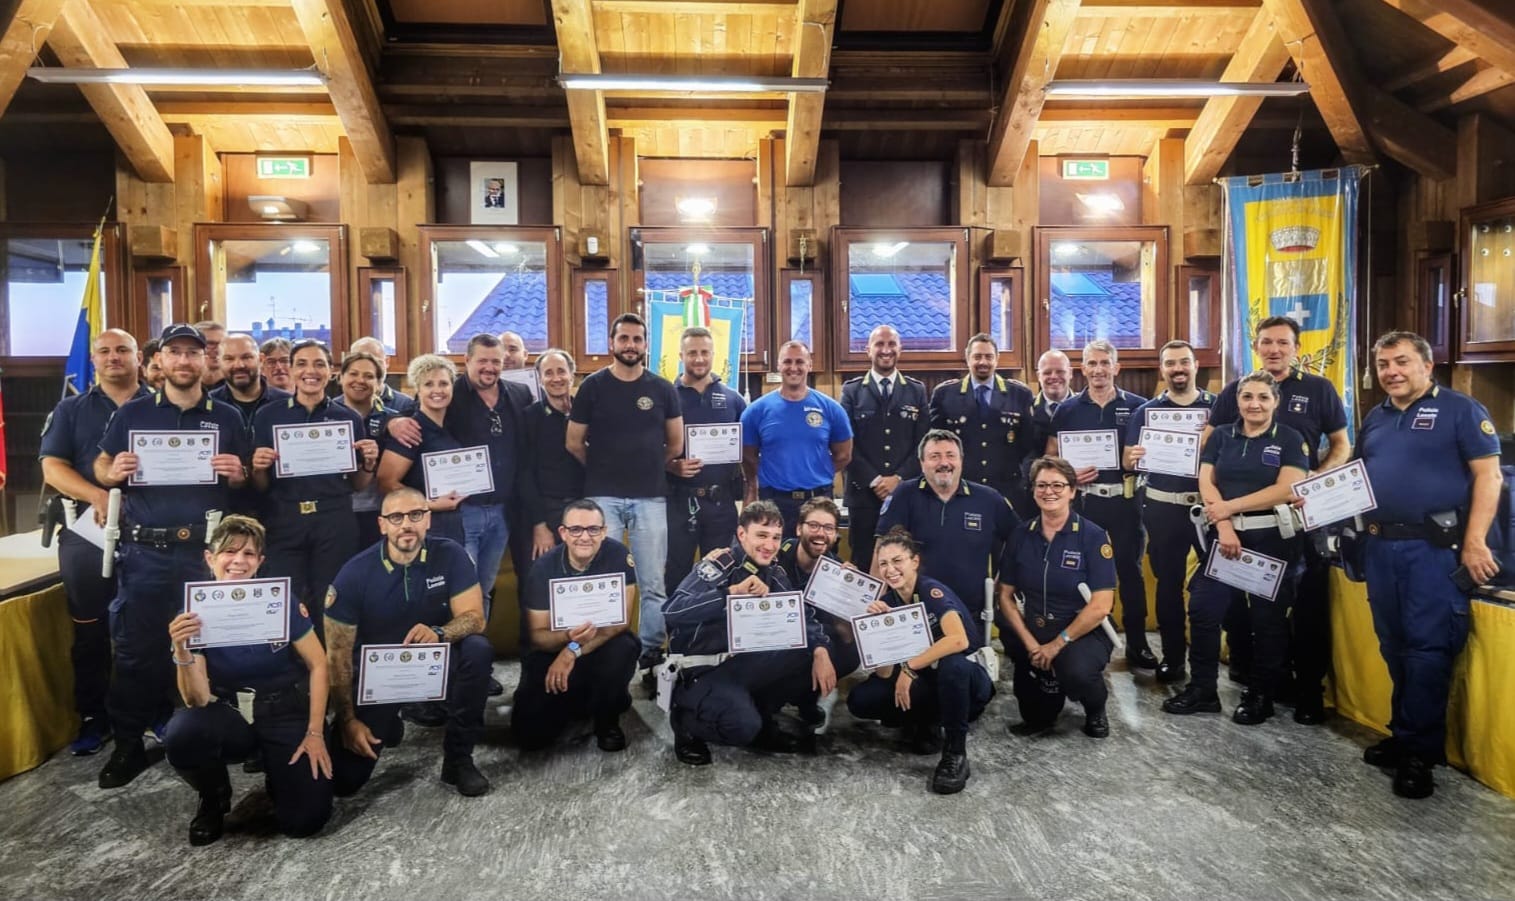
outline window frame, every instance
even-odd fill
[[[647,243],[662,244],[695,243],[718,244],[751,244],[753,251],[753,351],[742,353],[741,373],[766,372],[770,367],[770,358],[776,368],[772,324],[773,288],[770,228],[754,226],[635,226],[628,229],[632,278],[631,283],[638,299],[633,307],[646,319],[646,276],[644,248]]]
[[[346,224],[195,223],[194,230],[196,295],[193,299],[196,312],[190,320],[209,319],[226,323],[225,294],[214,289],[213,276],[219,269],[212,252],[213,244],[226,241],[287,241],[303,239],[328,242],[330,279],[330,345],[333,352],[351,345],[349,321],[351,305],[349,249]]]
[[[828,325],[827,282],[823,270],[817,269],[800,270],[795,268],[782,268],[779,273],[779,289],[774,301],[775,315],[774,344],[779,346],[791,339],[793,325],[791,321],[790,286],[794,281],[809,281],[812,286],[812,370],[825,371],[829,365],[829,349],[830,337]]]
[[[121,223],[107,222],[102,227],[101,270],[105,293],[104,312],[106,328],[133,328],[134,324],[126,291],[130,286],[127,281],[124,254],[123,227]],[[10,355],[8,343],[9,317],[9,294],[5,289],[0,289],[0,365],[7,374],[16,376],[43,375],[62,370],[68,355]],[[31,239],[92,240],[97,225],[92,223],[0,223],[0,243],[14,239]],[[71,321],[77,320],[79,304],[77,299],[68,311]],[[0,272],[8,272],[8,263],[0,262]]]
[[[958,275],[952,288],[952,305],[959,313],[951,340],[955,349],[940,351],[901,351],[899,367],[905,371],[934,371],[962,366],[968,338],[976,332],[971,301],[974,287],[971,272],[969,229],[959,226],[886,229],[874,228],[837,227],[832,230],[832,284],[837,285],[838,301],[832,339],[836,371],[864,371],[872,367],[867,353],[850,351],[849,264],[853,245],[870,245],[908,239],[913,243],[950,243],[955,245]]]
[[[591,372],[609,365],[613,357],[611,353],[593,354],[588,351],[587,313],[581,323],[575,317],[584,308],[583,303],[588,282],[601,281],[606,282],[607,294],[607,325],[625,312],[625,302],[620,292],[618,269],[574,267],[571,271],[570,281],[569,318],[577,324],[573,329],[574,345],[570,350],[573,354],[577,372]]]
[[[1028,326],[1025,307],[1024,290],[1025,269],[1021,267],[981,267],[979,272],[977,314],[978,327],[974,333],[988,333],[998,346],[999,340],[991,327],[992,287],[994,281],[1008,279],[1011,283],[1011,315],[1015,324],[1012,347],[999,346],[997,369],[1010,369],[1021,370],[1024,376],[1026,367],[1026,349]]]
[[[1458,255],[1449,250],[1419,254],[1415,263],[1415,298],[1417,306],[1418,331],[1430,342],[1434,364],[1452,363],[1459,323],[1456,310],[1456,299],[1458,288],[1456,269]],[[1431,274],[1439,269],[1442,273],[1442,283],[1446,292],[1446,302],[1439,316],[1435,310],[1431,293]],[[1439,331],[1442,340],[1438,342],[1430,339]]]
[[[1223,307],[1221,271],[1216,267],[1193,265],[1180,265],[1177,269],[1176,279],[1173,286],[1174,298],[1174,326],[1170,338],[1181,338],[1193,345],[1196,366],[1203,368],[1220,367],[1222,360],[1222,330],[1220,326]],[[1189,281],[1195,278],[1207,278],[1210,282],[1210,334],[1206,336],[1207,347],[1195,346],[1193,335],[1189,334],[1188,326],[1192,317],[1188,288]]]
[[[354,339],[368,334],[372,327],[374,314],[372,288],[373,282],[388,279],[394,282],[395,314],[395,352],[388,357],[390,374],[396,373],[394,367],[398,362],[400,375],[405,372],[412,354],[409,344],[408,315],[407,272],[404,266],[371,266],[357,268],[357,291],[356,300],[359,331],[361,335],[355,334]]]
[[[1055,348],[1050,335],[1050,280],[1053,268],[1050,264],[1050,246],[1055,241],[1076,240],[1092,243],[1135,242],[1153,242],[1155,246],[1153,298],[1154,335],[1152,347],[1118,348],[1118,361],[1122,367],[1157,368],[1160,347],[1172,336],[1172,303],[1164,305],[1163,300],[1170,297],[1172,270],[1170,265],[1169,228],[1165,226],[1039,226],[1034,229],[1036,294],[1034,306],[1034,350],[1037,357],[1051,349],[1063,350],[1075,361],[1083,348]]]
[[[435,303],[436,275],[433,264],[435,244],[465,242],[471,240],[490,242],[541,242],[547,245],[547,258],[544,262],[547,285],[547,346],[563,346],[565,312],[562,285],[564,262],[561,227],[555,226],[419,225],[421,269],[419,286],[420,326],[416,351],[420,354],[437,352],[433,307]],[[441,353],[460,364],[465,354]]]
[[[1458,306],[1453,334],[1455,338],[1455,362],[1479,362],[1515,360],[1515,336],[1505,340],[1477,340],[1472,337],[1472,311],[1477,304],[1471,280],[1474,276],[1472,261],[1473,245],[1473,229],[1492,220],[1515,217],[1515,197],[1464,208],[1461,212],[1457,271],[1453,274],[1457,279],[1458,290],[1453,294]]]
[[[168,279],[171,284],[172,297],[169,323],[190,321],[187,315],[189,299],[186,293],[185,267],[178,264],[158,267],[138,268],[133,270],[131,278],[131,307],[132,333],[140,337],[143,343],[158,337],[150,328],[151,314],[148,293],[148,282],[157,279]]]

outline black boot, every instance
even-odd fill
[[[440,777],[442,782],[455,786],[461,796],[474,797],[484,795],[489,791],[490,783],[477,768],[471,754],[449,757],[445,755]]]
[[[1244,725],[1259,725],[1274,715],[1274,707],[1271,697],[1266,693],[1249,689],[1243,693],[1240,703],[1233,712],[1233,722]]]
[[[703,740],[694,738],[675,726],[674,731],[674,747],[676,758],[682,763],[693,766],[702,766],[711,764],[712,760],[710,749],[707,743]]]
[[[946,734],[942,756],[935,770],[930,788],[932,792],[940,794],[954,794],[962,791],[970,775],[970,769],[966,751],[966,732],[954,731]]]
[[[149,765],[142,738],[138,736],[130,739],[117,739],[115,749],[106,764],[99,773],[98,784],[101,789],[107,789],[121,787],[129,783],[144,771]]]
[[[1162,703],[1161,708],[1166,713],[1178,715],[1187,715],[1199,713],[1218,713],[1223,710],[1216,689],[1213,685],[1201,686],[1192,681],[1180,693],[1167,699]]]
[[[940,726],[934,724],[916,723],[906,728],[906,740],[911,754],[926,755],[941,753],[943,746],[942,732]]]
[[[221,838],[224,828],[224,817],[230,811],[232,789],[225,765],[212,765],[196,769],[179,769],[178,774],[199,793],[199,804],[188,830],[189,841],[192,846],[202,846],[211,844]]]

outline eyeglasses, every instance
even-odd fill
[[[503,424],[502,419],[498,411],[492,410],[489,412],[490,420],[490,433],[493,435],[501,435],[503,432]]]
[[[1069,482],[1036,482],[1033,487],[1036,492],[1043,493],[1047,492],[1058,493],[1069,487]]]
[[[587,536],[591,538],[597,538],[604,534],[606,530],[604,526],[561,526],[570,537],[577,538]]]
[[[429,509],[422,508],[408,511],[402,511],[386,514],[382,514],[381,517],[393,526],[400,526],[407,520],[412,523],[418,523],[430,512]]]
[[[286,368],[290,366],[291,358],[287,356],[279,356],[277,357],[264,357],[264,365],[271,367],[282,367]]]
[[[807,530],[832,535],[837,534],[838,530],[835,525],[825,524],[813,521],[805,521],[800,524]]]

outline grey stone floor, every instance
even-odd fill
[[[415,901],[458,898],[881,898],[1277,898],[1515,898],[1515,803],[1452,770],[1439,770],[1435,798],[1415,803],[1392,796],[1387,775],[1359,761],[1371,733],[1339,718],[1322,727],[1298,727],[1285,713],[1262,727],[1243,728],[1222,717],[1169,718],[1157,708],[1166,691],[1146,676],[1132,678],[1119,660],[1112,664],[1111,738],[1100,743],[1081,735],[1079,713],[1066,710],[1056,735],[1034,739],[1011,738],[1005,727],[1018,718],[1006,683],[969,740],[973,777],[965,793],[946,799],[925,791],[935,759],[907,756],[891,732],[849,719],[842,704],[819,757],[770,757],[718,747],[715,766],[695,770],[676,763],[662,711],[640,696],[626,723],[632,747],[622,754],[603,755],[586,736],[545,754],[523,756],[510,746],[502,719],[490,709],[489,734],[477,757],[494,790],[482,799],[463,799],[438,781],[441,731],[409,727],[403,747],[386,753],[372,784],[338,807],[324,833],[305,841],[235,832],[209,848],[190,848],[183,836],[196,799],[161,762],[124,790],[100,791],[94,778],[104,759],[58,755],[38,769],[0,784],[0,898],[349,898]],[[262,780],[233,769],[239,798]],[[497,674],[510,687],[517,668],[502,661]],[[1228,712],[1238,693],[1223,687]]]

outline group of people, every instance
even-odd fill
[[[967,731],[995,694],[992,625],[1013,664],[1019,735],[1049,732],[1068,699],[1082,706],[1085,735],[1108,736],[1106,669],[1116,644],[1107,620],[1119,590],[1128,666],[1186,686],[1161,704],[1168,714],[1217,713],[1221,630],[1229,632],[1231,676],[1246,685],[1234,722],[1259,725],[1287,700],[1300,724],[1323,721],[1322,684],[1330,660],[1325,554],[1303,538],[1290,515],[1293,483],[1352,457],[1341,400],[1329,381],[1296,368],[1299,326],[1287,317],[1260,322],[1253,345],[1264,366],[1213,394],[1200,388],[1193,348],[1177,340],[1160,349],[1164,392],[1149,401],[1117,388],[1118,349],[1100,339],[1083,348],[1084,391],[1073,392],[1070,358],[1053,350],[1037,361],[1039,393],[997,374],[998,348],[984,333],[969,339],[966,374],[930,390],[900,370],[900,334],[882,324],[869,337],[870,372],[845,382],[839,402],[810,386],[811,354],[796,340],[779,348],[780,387],[749,403],[713,373],[713,335],[695,326],[680,336],[681,374],[671,383],[648,369],[646,323],[629,313],[611,323],[611,363],[574,386],[576,363],[567,350],[548,348],[533,363],[540,397],[502,373],[528,366],[520,336],[480,334],[469,341],[461,373],[448,357],[422,354],[408,364],[409,397],[388,387],[383,344],[363,337],[338,362],[319,341],[255,343],[214,323],[170,325],[147,356],[123,330],[105,330],[92,346],[98,383],[61,403],[44,429],[41,457],[46,483],[102,522],[110,488],[122,490],[122,524],[113,577],[100,576],[103,550],[71,529],[59,538],[60,565],[75,625],[76,755],[116,744],[98,779],[102,789],[126,785],[149,765],[143,733],[159,733],[169,761],[200,794],[190,841],[215,841],[230,803],[229,761],[262,768],[280,827],[291,836],[318,832],[337,797],[358,791],[410,722],[445,727],[441,779],[469,797],[490,789],[472,757],[494,682],[486,637],[497,573],[508,551],[519,578],[521,676],[511,704],[511,728],[521,748],[546,748],[575,720],[589,720],[599,749],[623,750],[631,683],[640,670],[668,712],[679,762],[710,764],[712,743],[783,752],[810,748],[860,659],[851,621],[805,606],[806,647],[738,654],[728,644],[727,597],[803,589],[822,557],[836,558],[845,519],[853,567],[883,582],[869,613],[921,603],[931,630],[926,650],[853,683],[846,700],[853,716],[899,727],[912,751],[941,755],[929,787],[949,795],[967,784]],[[1474,400],[1434,383],[1424,339],[1392,331],[1373,347],[1386,401],[1366,416],[1356,451],[1382,492],[1368,523],[1364,563],[1380,644],[1395,684],[1392,736],[1364,753],[1368,762],[1394,768],[1397,794],[1426,797],[1441,753],[1451,664],[1466,637],[1468,597],[1449,575],[1460,562],[1478,582],[1495,572],[1486,541],[1499,489],[1498,443],[1486,411]],[[290,579],[288,640],[267,646],[191,649],[201,624],[183,605],[184,582],[256,575]],[[360,703],[354,683],[365,645],[449,643],[446,702],[405,706]],[[151,429],[216,431],[213,485],[136,485],[131,433]],[[619,574],[636,625],[552,627],[548,594],[553,579]],[[273,430],[322,421],[351,425],[355,471],[329,475],[281,476]],[[1274,598],[1254,597],[1200,573],[1184,586],[1190,551],[1234,558],[1251,549],[1288,562],[1292,571]],[[1142,472],[1142,428],[1159,420],[1204,433],[1196,478]],[[423,454],[486,446],[493,490],[428,497]],[[686,425],[741,424],[741,462],[706,463],[685,453]],[[1076,468],[1059,454],[1059,434],[1107,429],[1118,435],[1116,466]],[[1148,644],[1143,552],[1155,573],[1160,660]],[[254,691],[252,724],[235,705],[240,690]],[[832,497],[840,473],[846,513]]]

